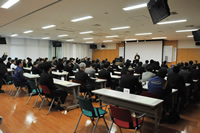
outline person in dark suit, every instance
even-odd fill
[[[177,66],[176,66],[174,67],[173,68],[173,72],[168,74],[168,81],[171,87],[174,88],[178,89],[178,94],[179,96],[183,96],[185,91],[185,84],[183,76],[182,76],[178,74],[180,70],[181,69]]]
[[[144,67],[142,67],[142,62],[140,62],[139,61],[138,66],[135,67],[135,73],[140,74],[142,75],[143,71],[144,73],[145,71]]]
[[[7,69],[5,64],[4,61],[6,60],[7,56],[7,52],[4,52],[3,56],[0,58],[0,93],[5,93],[4,90],[1,90],[3,82],[3,79],[6,72],[7,74]]]
[[[61,99],[62,104],[64,104],[67,96],[69,94],[65,91],[61,90],[56,87],[53,81],[53,78],[51,74],[50,73],[52,69],[51,63],[49,62],[47,62],[43,64],[43,67],[44,71],[41,75],[39,81],[40,85],[44,85],[48,87],[52,95],[56,97],[60,96],[60,101]],[[59,102],[58,101],[57,108],[59,110],[63,110],[65,109],[61,107]]]
[[[43,71],[43,68],[44,60],[42,59],[41,58],[38,64],[38,69],[41,71]]]
[[[163,67],[168,69],[167,62],[168,61],[164,61],[164,63],[163,61],[161,66],[163,69]]]
[[[113,59],[112,66],[111,65],[112,69],[118,71],[119,69],[117,64],[116,66],[116,61],[114,60]]]
[[[7,68],[10,68],[11,64],[11,57],[9,57],[8,60],[7,65],[6,63]]]
[[[127,71],[130,65],[131,65],[129,61],[126,61],[125,66],[126,67],[123,67],[121,71],[121,75],[126,75],[127,73]]]
[[[67,75],[72,76],[73,74],[73,73],[71,65],[71,61],[69,60],[66,61],[66,66],[64,66],[64,71],[66,71],[70,74]]]
[[[28,58],[28,64],[27,62],[28,66],[29,67],[33,67],[32,60],[31,58]]]
[[[87,92],[91,93],[91,92],[94,88],[94,81],[96,80],[91,79],[85,71],[86,67],[86,64],[85,63],[81,63],[79,64],[80,70],[81,71],[78,71],[75,75],[75,80],[81,83],[81,91],[83,92]]]
[[[56,67],[58,71],[59,69],[59,73],[60,71],[61,73],[64,68],[63,64],[63,60],[59,58],[57,64],[56,62]]]
[[[102,69],[99,73],[99,78],[104,79],[106,79],[107,80],[106,87],[111,87],[112,83],[111,74],[110,76],[110,71],[108,71],[109,67],[109,64],[107,63],[104,64],[104,69]]]
[[[121,78],[120,83],[120,87],[122,88],[126,88],[130,89],[130,93],[135,94],[141,94],[142,90],[142,86],[140,82],[139,83],[138,78],[133,76],[133,68],[128,68],[127,73],[127,75],[123,75]]]
[[[183,67],[179,73],[179,75],[183,76],[185,83],[192,83],[192,75],[190,71],[189,72],[190,68],[188,67]]]
[[[134,58],[137,65],[138,64],[140,59],[140,56],[138,54],[137,52]]]
[[[39,69],[38,68],[38,63],[36,62],[34,62],[33,66],[31,71],[32,71],[33,74],[37,74],[41,75],[42,71]]]
[[[27,86],[28,88],[28,93],[31,93],[32,91],[30,86],[28,82],[24,76],[23,75],[24,71],[23,73],[23,63],[21,59],[20,59],[16,61],[17,68],[16,69],[13,76],[13,80],[15,84],[16,85],[23,86]]]

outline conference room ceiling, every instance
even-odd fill
[[[170,11],[176,13],[166,18],[161,22],[176,20],[187,19],[187,22],[181,23],[161,25],[154,25],[149,14],[147,7],[134,10],[126,11],[122,10],[122,8],[130,6],[149,2],[146,0],[20,0],[17,4],[12,7],[8,9],[0,8],[0,36],[9,36],[13,34],[18,34],[17,38],[18,37],[27,38],[31,38],[40,39],[44,37],[50,37],[49,41],[50,40],[56,40],[65,41],[69,39],[74,39],[75,42],[84,43],[90,41],[94,41],[94,43],[101,43],[105,40],[113,40],[113,42],[119,42],[125,39],[150,40],[154,37],[167,37],[167,40],[181,40],[194,39],[186,37],[193,34],[191,32],[177,33],[176,30],[196,29],[200,29],[200,20],[198,17],[200,10],[199,6],[200,4],[200,0],[168,0]],[[71,22],[72,19],[83,17],[84,16],[93,16],[93,18],[87,20],[76,22]],[[124,26],[129,26],[132,28],[120,30],[110,30],[110,28],[117,27],[121,27]],[[134,34],[139,33],[146,33],[151,31],[152,35],[137,36]],[[41,27],[52,24],[57,26],[49,29],[42,29]],[[79,32],[83,32],[86,31],[94,31],[93,33],[87,34],[79,34]],[[105,38],[105,36],[110,36],[113,35],[117,35],[120,37],[112,38]],[[33,30],[33,32],[28,34],[24,34],[23,32],[28,30]],[[57,36],[63,34],[68,34],[68,36],[61,38]],[[83,38],[94,38],[90,40],[83,40]]]

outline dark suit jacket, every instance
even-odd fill
[[[69,72],[69,76],[73,75],[73,72],[71,67],[67,65],[64,67],[64,71],[65,71]]]
[[[62,62],[60,62],[58,61],[56,65],[57,69],[57,70],[62,71],[64,67]]]
[[[135,69],[135,73],[141,74],[145,71],[143,67],[141,66],[136,66]]]
[[[8,67],[6,68],[10,68],[11,64],[11,62],[7,62],[6,66]]]
[[[127,73],[128,67],[123,67],[121,71],[121,75],[126,75]]]
[[[135,77],[131,74],[126,74],[128,75],[124,75],[121,77],[120,86],[122,88],[129,88],[130,89],[130,93],[134,94],[135,93],[140,94],[142,91],[142,86],[140,82],[139,83],[138,78]]]
[[[1,59],[0,57],[0,74],[4,74],[3,75],[7,72],[7,68],[5,64],[4,63],[5,59],[6,61],[7,55],[3,55]]]
[[[28,67],[33,67],[33,66],[32,62],[28,62],[27,65],[28,63]]]
[[[55,91],[57,88],[54,83],[53,80],[53,79],[52,75],[46,72],[43,72],[40,77],[39,81],[40,85],[44,85],[48,87],[49,88],[51,92]]]
[[[192,81],[192,76],[190,71],[187,71],[183,70],[179,72],[179,75],[183,76],[185,83],[191,83]]]
[[[36,67],[33,66],[31,71],[32,71],[33,74],[39,74],[39,75],[43,72],[41,70]]]
[[[107,69],[102,69],[99,73],[99,78],[104,79],[108,80],[107,81],[107,85],[105,86],[110,87],[111,85],[111,78],[110,71],[106,70]]]

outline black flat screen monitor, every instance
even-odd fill
[[[58,41],[53,41],[53,47],[62,47],[62,42]]]
[[[149,12],[151,16],[153,23],[154,24],[158,23],[159,22],[170,15],[170,10],[168,4],[168,0],[150,0],[147,5],[148,7]]]
[[[192,32],[194,39],[194,41],[198,42],[199,40],[200,42],[200,30],[196,31],[194,31]]]
[[[2,37],[0,37],[0,44],[8,44],[6,42],[6,38]]]
[[[90,49],[97,49],[97,45],[95,44],[90,44]]]

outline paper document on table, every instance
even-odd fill
[[[63,82],[59,82],[59,84],[64,85],[71,85],[72,83],[64,81]]]

